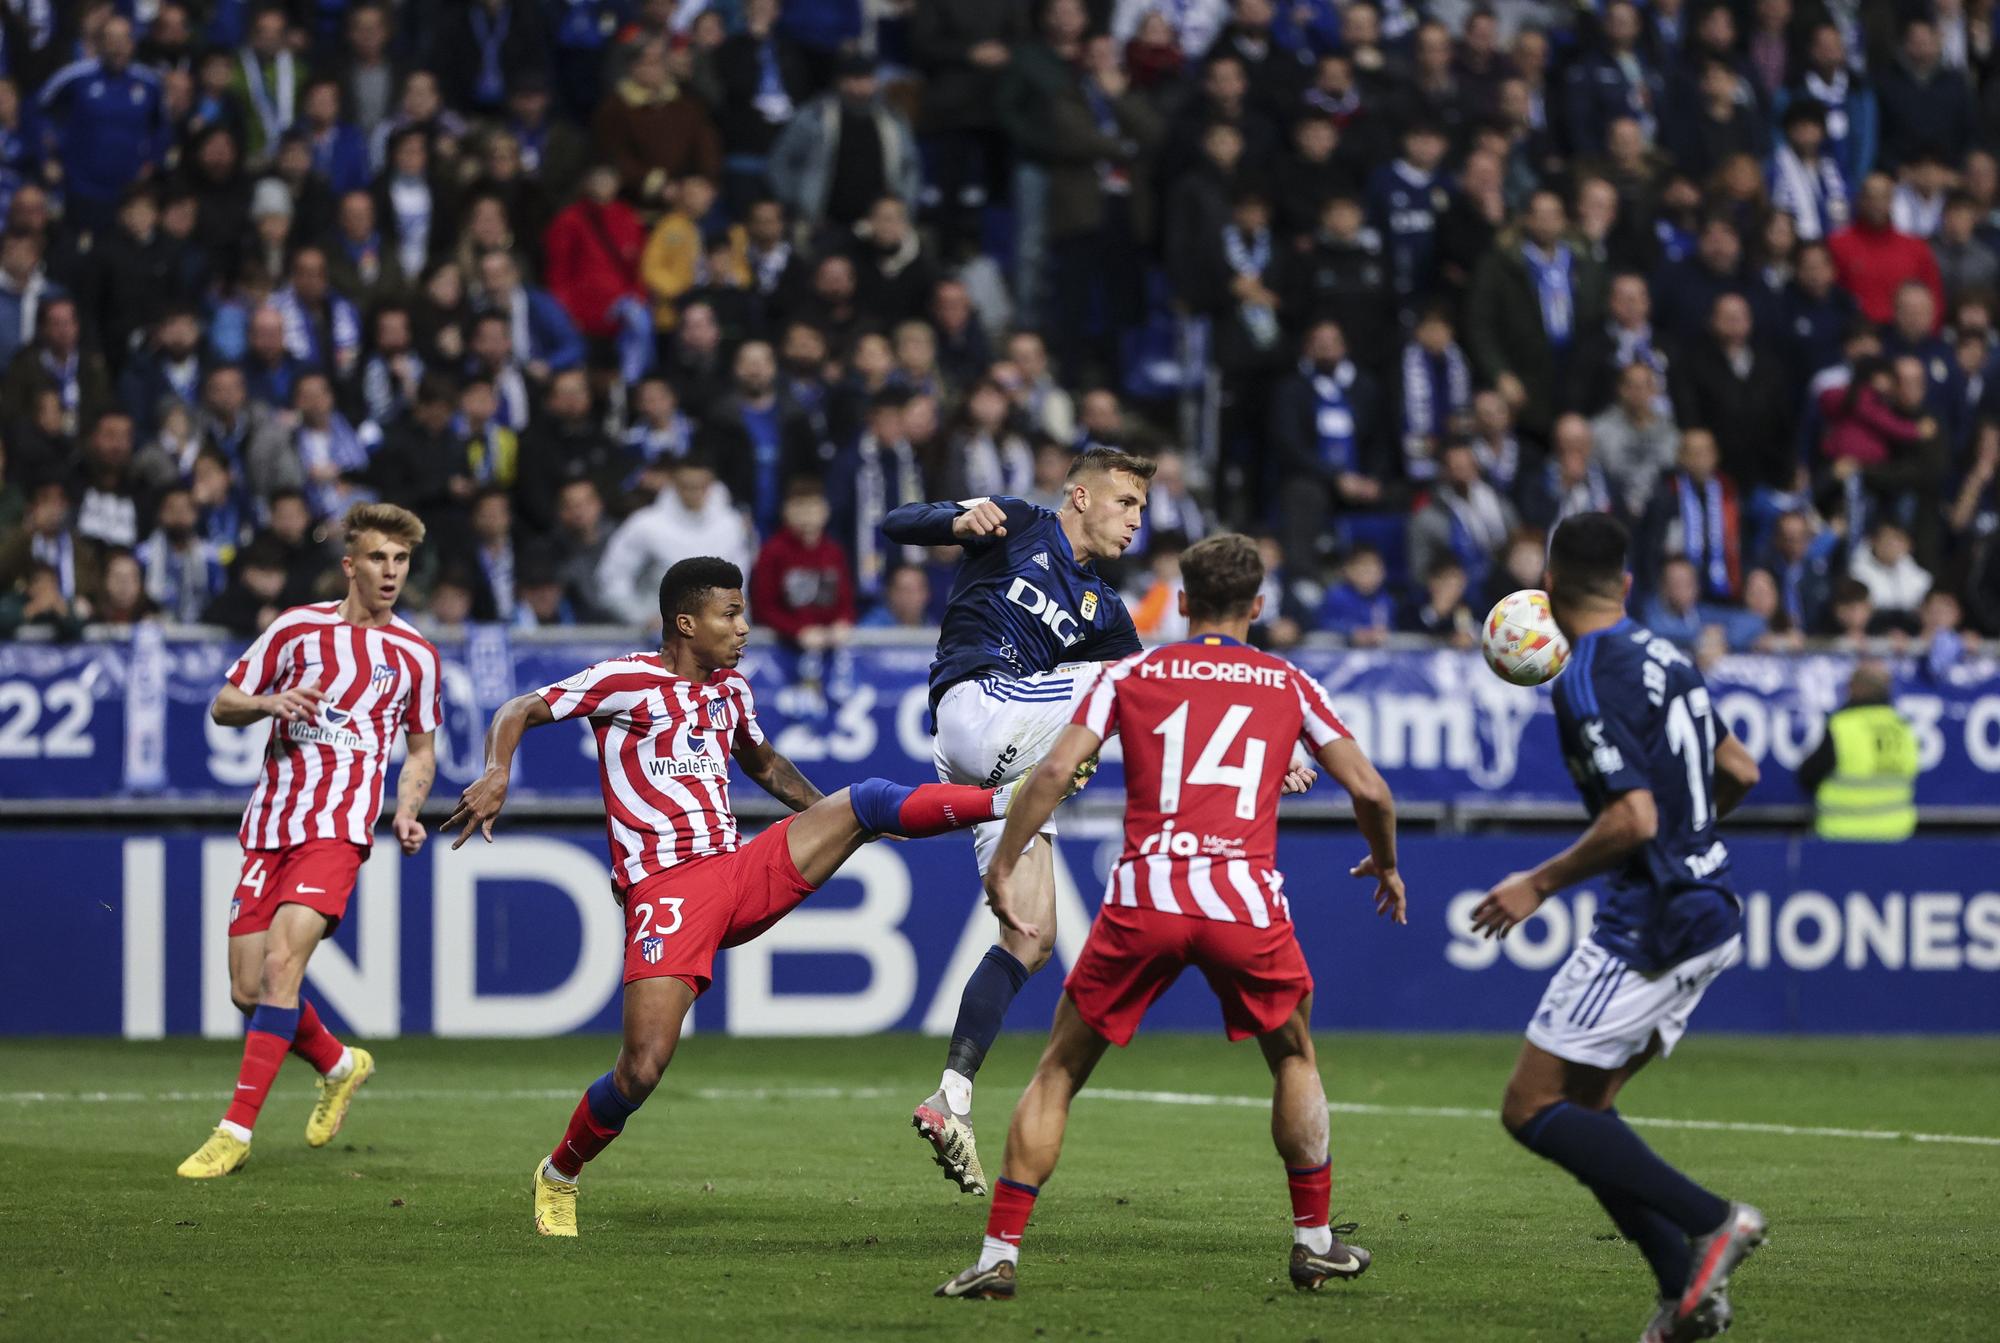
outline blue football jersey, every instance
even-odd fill
[[[1741,906],[1726,882],[1729,854],[1717,834],[1713,785],[1715,750],[1726,733],[1699,670],[1678,648],[1628,618],[1577,641],[1568,666],[1555,683],[1554,701],[1565,760],[1593,819],[1615,796],[1641,788],[1651,791],[1657,814],[1657,833],[1612,874],[1595,916],[1595,940],[1644,972],[1658,971],[1719,945],[1741,929]]]
[[[930,676],[930,696],[933,709],[948,687],[977,675],[1029,676],[1069,662],[1115,660],[1142,650],[1132,620],[1116,590],[1076,557],[1054,511],[1015,498],[994,497],[1006,515],[1006,536],[962,540],[951,533],[952,521],[977,501],[907,504],[886,515],[882,532],[900,545],[962,545],[966,553],[950,595]]]

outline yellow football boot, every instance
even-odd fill
[[[201,1147],[180,1164],[177,1170],[177,1176],[193,1179],[205,1179],[225,1176],[240,1170],[247,1161],[250,1151],[250,1143],[238,1139],[219,1126],[211,1134]]]
[[[556,1180],[549,1175],[546,1157],[537,1160],[532,1183],[535,1227],[539,1235],[575,1238],[578,1234],[576,1217],[577,1183]]]
[[[358,1090],[373,1074],[375,1067],[372,1055],[366,1050],[357,1046],[350,1046],[354,1064],[347,1076],[337,1081],[321,1076],[315,1082],[319,1095],[306,1125],[306,1140],[309,1146],[316,1148],[326,1145],[340,1131],[350,1106]]]

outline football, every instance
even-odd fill
[[[1522,589],[1506,595],[1492,607],[1482,629],[1482,650],[1486,663],[1500,678],[1521,686],[1542,685],[1557,676],[1569,658],[1569,643],[1556,625],[1546,592],[1536,589]]]

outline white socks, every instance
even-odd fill
[[[250,1142],[252,1138],[252,1130],[224,1119],[217,1126],[239,1141],[246,1143]]]
[[[543,1169],[547,1178],[553,1182],[574,1186],[577,1182],[577,1178],[565,1175],[553,1165],[553,1163],[545,1159]]]
[[[1295,1243],[1304,1245],[1312,1254],[1323,1255],[1330,1252],[1333,1240],[1330,1224],[1314,1227],[1293,1226]]]
[[[982,1249],[977,1265],[979,1271],[988,1270],[1003,1262],[1014,1264],[1018,1263],[1019,1247],[999,1238],[988,1235],[983,1238]]]
[[[343,1080],[353,1072],[355,1061],[351,1048],[344,1046],[339,1060],[324,1076],[330,1081],[337,1082]]]
[[[972,1080],[954,1070],[946,1069],[941,1076],[940,1088],[952,1112],[961,1117],[969,1115],[972,1102]]]
[[[996,819],[1004,817],[1007,813],[1009,806],[1016,795],[1021,785],[1021,781],[1017,780],[995,790],[993,801],[993,814]]]

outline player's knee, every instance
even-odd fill
[[[672,1050],[661,1048],[647,1048],[639,1050],[628,1050],[621,1054],[614,1074],[618,1088],[625,1097],[634,1102],[643,1101],[656,1089],[671,1059]]]
[[[258,1005],[257,996],[254,988],[246,992],[240,985],[232,988],[231,1001],[238,1011],[246,1017],[252,1015]]]
[[[305,958],[279,946],[267,952],[261,964],[258,987],[260,996],[294,990],[303,977]]]
[[[1518,1134],[1533,1118],[1560,1097],[1551,1098],[1510,1083],[1503,1096],[1500,1111],[1500,1119],[1503,1126],[1510,1134]]]
[[[1041,970],[1049,961],[1053,953],[1055,934],[1052,920],[1044,920],[1037,936],[1031,938],[1013,929],[1002,928],[998,944],[1023,965],[1031,975]]]

